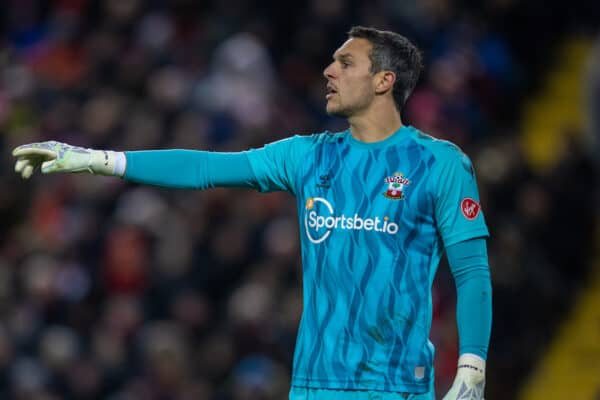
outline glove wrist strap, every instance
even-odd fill
[[[480,382],[485,379],[485,363],[486,363],[484,359],[474,354],[470,354],[466,353],[461,355],[458,360],[457,377],[461,377],[472,384]]]
[[[93,150],[91,153],[88,164],[88,170],[94,174],[111,176],[113,175],[122,176],[124,172],[124,159],[125,157],[123,153],[104,150]]]

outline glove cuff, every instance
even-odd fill
[[[468,376],[476,380],[480,379],[484,379],[485,375],[485,367],[486,361],[478,355],[467,353],[460,355],[458,362],[457,375]]]
[[[113,176],[114,175],[122,175],[124,171],[124,167],[118,168],[116,167],[119,166],[124,165],[122,158],[124,158],[124,153],[104,150],[92,150],[88,167],[93,174]]]
[[[481,357],[475,354],[469,353],[463,353],[465,354],[461,354],[458,360],[458,364],[459,368],[462,364],[470,365],[482,371],[486,371],[485,370],[486,361]]]

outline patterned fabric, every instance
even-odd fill
[[[296,195],[299,215],[303,267],[304,308],[295,350],[292,385],[298,387],[375,390],[394,392],[424,393],[429,390],[433,377],[433,346],[428,339],[432,316],[431,286],[444,247],[469,239],[489,235],[480,206],[475,176],[470,160],[454,144],[432,138],[411,127],[404,127],[386,140],[372,144],[356,141],[348,132],[295,136],[246,153],[261,191],[287,190]]]

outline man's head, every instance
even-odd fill
[[[396,33],[358,26],[351,29],[348,34],[349,38],[334,54],[333,61],[323,72],[328,81],[327,108],[328,113],[344,117],[350,117],[368,108],[373,102],[376,96],[390,96],[399,112],[408,97],[416,85],[422,68],[422,58],[418,48],[403,36]]]

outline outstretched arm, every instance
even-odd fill
[[[295,136],[290,138],[269,144],[261,148],[235,153],[224,153],[190,150],[159,150],[124,152],[103,151],[78,147],[53,141],[22,145],[13,150],[13,156],[18,157],[14,169],[26,179],[38,169],[43,173],[66,172],[88,172],[94,174],[120,176],[128,180],[145,184],[176,188],[203,189],[214,187],[240,187],[253,188],[263,191],[285,190],[295,193],[295,171],[311,144],[311,136]]]

